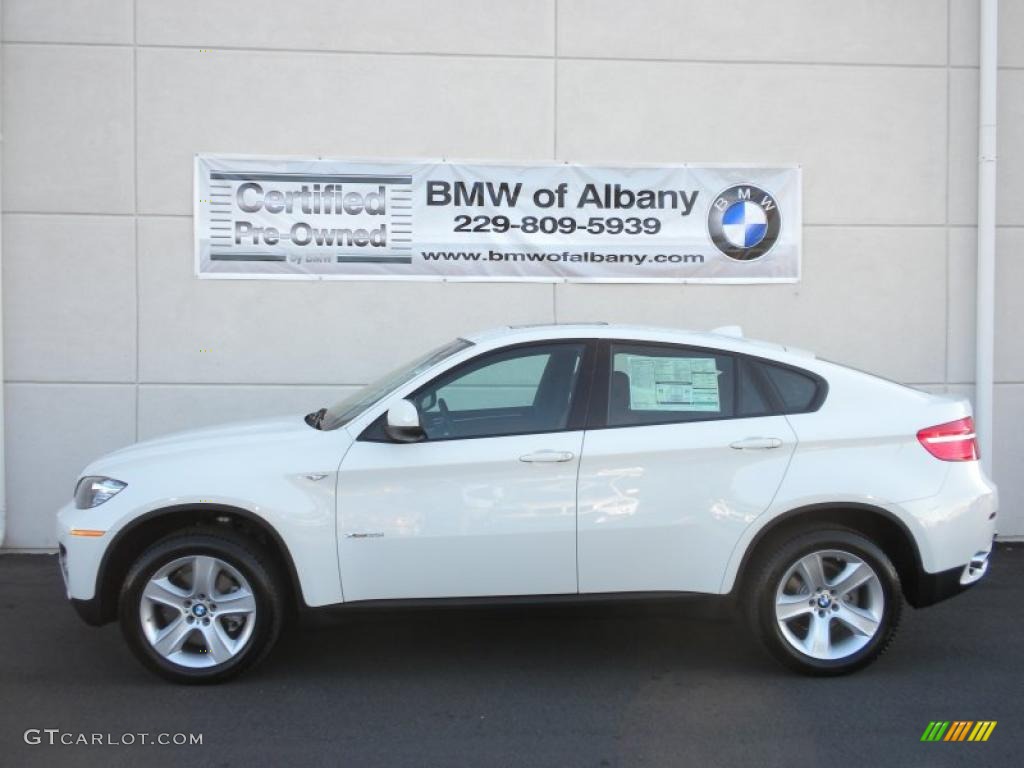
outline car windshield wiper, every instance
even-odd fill
[[[325,407],[310,413],[305,416],[305,422],[312,427],[319,430],[322,428],[322,424],[327,412],[327,408]]]

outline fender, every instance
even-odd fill
[[[917,538],[903,519],[886,508],[861,502],[837,501],[813,503],[791,508],[775,515],[759,517],[746,529],[734,548],[725,571],[719,591],[722,595],[734,593],[737,582],[749,564],[750,558],[767,536],[773,532],[804,519],[820,519],[825,518],[842,523],[843,512],[857,512],[862,519],[865,514],[880,517],[899,531],[903,548],[900,552],[888,552],[902,579],[913,590],[921,574],[925,572]],[[858,527],[856,521],[850,521],[850,527]]]
[[[157,508],[132,519],[119,529],[103,553],[97,573],[94,597],[91,605],[80,607],[87,609],[91,618],[88,623],[101,624],[115,619],[118,591],[123,577],[141,549],[166,534],[181,527],[180,516],[187,514],[196,522],[208,523],[213,526],[226,524],[216,519],[225,516],[237,519],[267,538],[267,548],[284,575],[289,591],[294,597],[296,606],[304,608],[308,607],[302,592],[301,584],[290,550],[278,532],[266,519],[247,509],[225,504],[212,503],[203,505],[183,504]],[[166,519],[167,525],[150,528],[151,524]]]

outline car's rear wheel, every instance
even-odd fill
[[[902,598],[897,572],[884,552],[862,534],[842,529],[807,531],[763,557],[755,568],[746,590],[747,612],[752,628],[772,655],[787,666],[808,674],[819,675],[845,674],[864,667],[884,652],[896,630],[901,612]]]
[[[121,591],[119,607],[122,632],[136,656],[152,671],[178,683],[207,683],[223,681],[252,666],[267,654],[278,636],[284,608],[277,577],[258,549],[242,538],[218,532],[180,534],[162,540],[145,552],[131,568]]]

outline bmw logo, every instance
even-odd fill
[[[198,603],[192,606],[192,611],[195,616],[200,618],[206,615],[207,611],[204,605]]]
[[[741,184],[729,188],[718,195],[710,207],[708,218],[708,232],[715,246],[729,258],[740,261],[752,261],[764,256],[774,245],[778,237],[781,224],[781,217],[774,197],[763,189],[749,184]]]

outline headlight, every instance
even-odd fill
[[[100,505],[114,496],[126,487],[125,483],[111,478],[95,476],[88,476],[82,478],[77,484],[75,492],[75,504],[78,509],[89,509]]]

